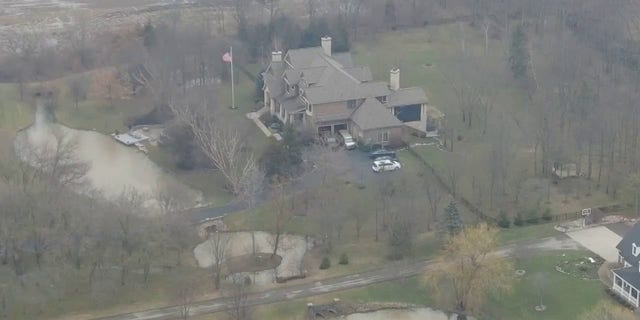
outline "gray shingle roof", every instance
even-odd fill
[[[289,69],[288,69],[284,71],[284,75],[287,79],[291,85],[297,84],[300,79],[301,72],[297,70]]]
[[[304,104],[296,97],[291,97],[293,98],[288,98],[283,100],[281,103],[281,107],[282,107],[289,113],[300,111],[304,109]]]
[[[356,66],[358,67],[353,67],[345,68],[346,73],[347,72],[359,80],[363,82],[369,82],[373,80],[372,74],[370,69],[368,67],[362,66]]]
[[[351,120],[362,130],[367,130],[379,128],[384,128],[402,126],[403,124],[386,108],[375,98],[367,98],[362,105],[361,104],[351,116]]]
[[[630,267],[618,269],[613,270],[614,273],[623,279],[634,287],[638,290],[640,290],[640,273],[637,266],[632,266]]]
[[[337,75],[331,77],[324,85],[316,87],[311,87],[307,89],[305,94],[310,103],[315,104],[320,104],[341,101],[388,95],[390,91],[387,84],[382,82],[356,83],[352,81],[347,81],[342,77]]]
[[[633,242],[638,246],[640,246],[640,222],[634,225],[625,235],[616,247],[620,252],[623,258],[630,264],[637,266],[640,261],[640,255],[635,257],[632,253]]]
[[[284,93],[284,81],[280,78],[278,78],[267,72],[265,72],[264,74],[263,72],[263,77],[265,85],[269,90],[270,93],[272,97],[277,99],[277,98],[281,97]]]
[[[428,99],[423,89],[416,87],[410,88],[402,88],[396,91],[393,91],[389,96],[388,102],[390,106],[403,106],[408,105],[428,103]]]

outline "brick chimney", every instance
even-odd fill
[[[398,68],[392,68],[390,72],[390,81],[389,85],[390,89],[395,91],[400,89],[400,69]]]
[[[272,62],[282,62],[282,52],[280,51],[273,51],[272,54]]]
[[[321,45],[325,54],[325,55],[330,56],[332,55],[332,38],[328,36],[325,36],[321,38]]]

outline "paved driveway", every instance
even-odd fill
[[[616,233],[605,226],[600,226],[567,233],[567,235],[580,244],[609,262],[616,262],[618,258],[618,252],[616,246],[622,238]]]

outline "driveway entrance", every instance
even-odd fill
[[[590,228],[572,232],[568,232],[567,235],[580,244],[604,259],[609,262],[618,262],[618,253],[616,246],[622,238],[617,234],[605,226],[600,226],[598,227]]]

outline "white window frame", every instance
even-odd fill
[[[390,142],[389,141],[389,137],[390,137],[389,131],[378,132],[378,138],[379,142],[386,143]]]
[[[640,253],[640,247],[639,247],[634,243],[632,243],[632,252],[633,256],[638,256]]]

